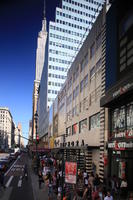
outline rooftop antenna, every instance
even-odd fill
[[[46,0],[44,0],[44,10],[43,13],[45,19],[46,17]]]

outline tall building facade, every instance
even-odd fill
[[[21,123],[18,123],[17,127],[15,129],[15,138],[14,136],[15,145],[20,146],[18,147],[24,146],[24,144],[22,132],[22,127]]]
[[[78,52],[90,30],[93,24],[101,9],[104,2],[103,0],[67,0],[62,0],[62,4],[61,8],[57,7],[56,9],[56,13],[55,22],[50,21],[49,26],[49,36],[48,53],[49,51],[48,58],[48,78],[47,82],[48,86],[47,91],[47,105],[49,108],[53,101],[56,97],[59,91],[63,85],[67,75],[67,72],[71,65]]]
[[[9,108],[5,107],[0,107],[0,148],[3,149],[7,149],[12,147],[14,140],[14,124],[12,116],[10,111]]]
[[[32,136],[35,140],[35,131],[36,133],[35,127],[35,123],[34,116],[37,110],[38,95],[38,91],[40,83],[42,72],[44,64],[45,50],[45,46],[47,38],[46,24],[45,11],[45,7],[44,9],[44,18],[42,22],[42,30],[39,32],[37,42],[36,59],[36,65],[35,78],[34,82],[33,97],[33,106],[32,110],[33,108],[32,117]]]

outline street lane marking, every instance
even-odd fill
[[[16,163],[20,158],[18,156],[17,159],[13,164],[4,175],[5,176],[6,176]],[[23,154],[19,155],[22,156],[22,155]]]
[[[18,183],[18,187],[21,187],[22,185],[22,176],[20,176],[20,179]]]
[[[6,187],[10,187],[9,186],[14,176],[11,176],[6,184]]]

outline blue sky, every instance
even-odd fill
[[[37,43],[37,39],[38,33],[41,29],[43,16],[43,0],[2,0],[0,4],[0,106],[4,106],[9,107],[13,117],[14,123],[22,122],[23,134],[26,138],[28,136],[29,122],[32,116],[32,97],[33,85],[35,74],[35,60]],[[51,18],[53,21],[55,14],[55,8],[59,0],[46,0],[46,15],[48,22]]]

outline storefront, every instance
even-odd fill
[[[108,142],[107,146],[108,154],[108,175],[115,175],[122,179],[126,177],[128,185],[128,189],[133,191],[133,186],[132,182],[133,174],[133,115],[133,19],[133,6],[130,1],[127,0],[126,3],[118,0],[114,1],[110,9],[107,14],[106,23],[106,48],[105,87],[105,96],[102,98],[100,103],[101,107],[105,107],[108,108],[108,115],[106,115],[105,119],[108,123]]]
[[[122,82],[116,84],[107,92],[105,97],[101,99],[101,106],[104,106],[108,108],[108,145],[107,143],[108,153],[109,162],[108,169],[108,175],[112,175],[111,176],[115,175],[122,179],[122,178],[126,178],[128,183],[128,186],[129,190],[133,190],[132,178],[133,176],[133,122],[133,75],[131,74],[127,76],[121,81]]]

